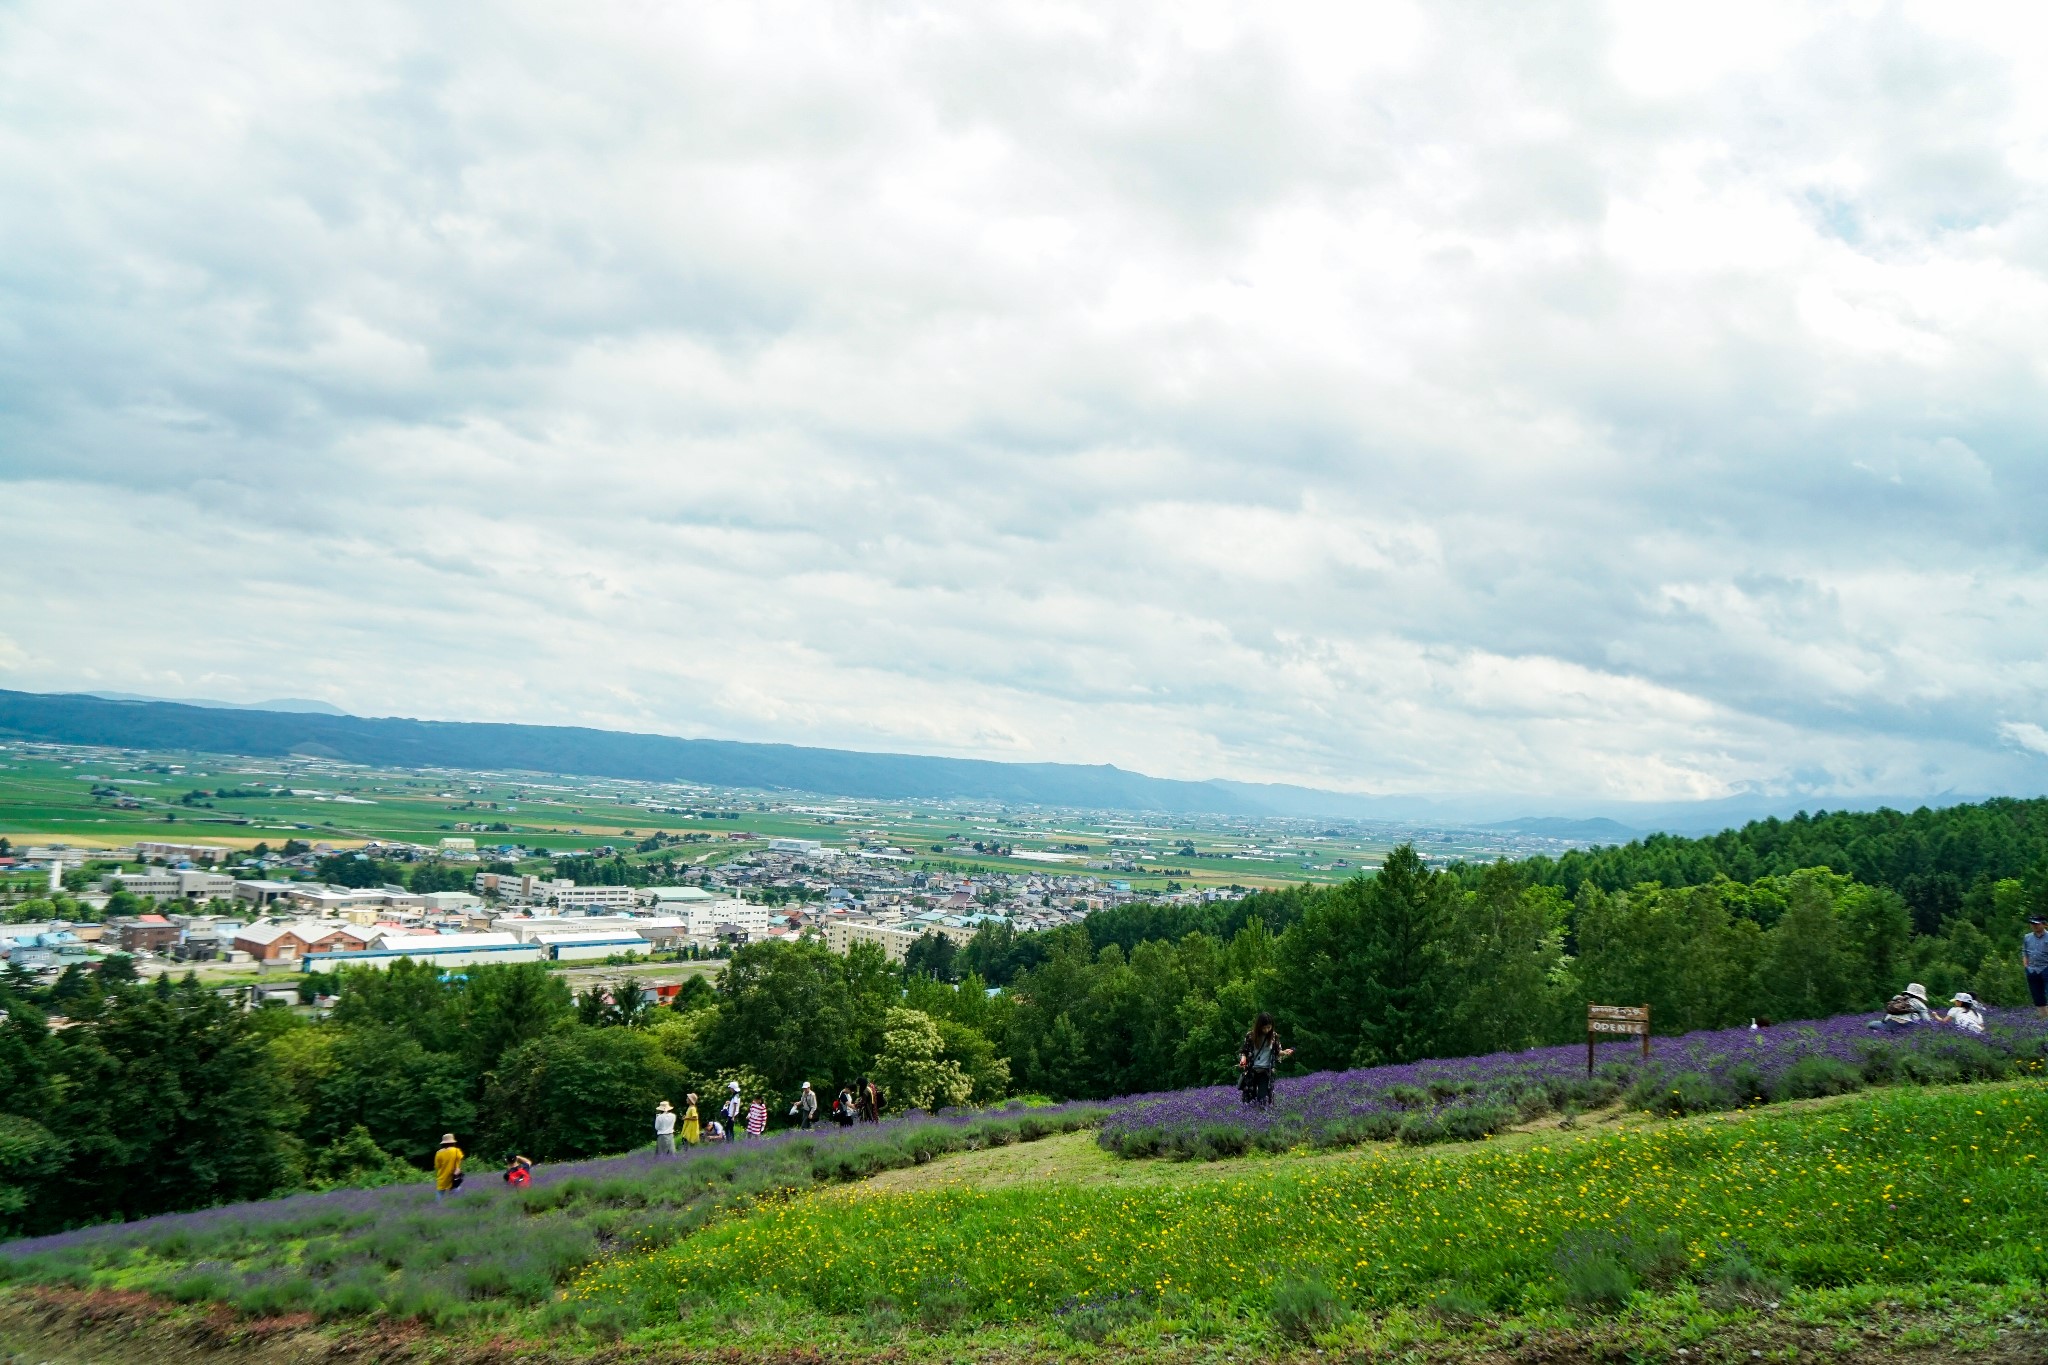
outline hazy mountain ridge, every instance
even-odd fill
[[[296,753],[370,765],[544,772],[885,799],[976,799],[1023,804],[1186,814],[1290,816],[1509,830],[1567,839],[1625,842],[1651,829],[1694,835],[1739,826],[1749,820],[1807,810],[1860,810],[1956,804],[1963,796],[1830,798],[1740,795],[1709,802],[1639,803],[1501,795],[1376,795],[1325,791],[1297,785],[1157,778],[1104,764],[1025,763],[843,750],[558,726],[362,717],[325,710],[261,709],[255,705],[115,699],[92,693],[41,694],[0,689],[0,734],[43,741],[276,757]]]

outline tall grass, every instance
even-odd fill
[[[1738,1259],[1750,1277],[1808,1285],[2037,1280],[2047,1271],[2048,1183],[2036,1169],[2048,1119],[2048,1088],[2027,1082],[1996,1089],[1886,1090],[1818,1110],[1775,1115],[1769,1110],[1515,1149],[1488,1148],[1441,1155],[1363,1154],[1350,1162],[1263,1164],[1201,1181],[881,1191],[855,1186],[756,1211],[662,1252],[594,1265],[570,1290],[575,1301],[627,1306],[644,1320],[671,1319],[683,1301],[739,1304],[765,1298],[848,1315],[884,1298],[915,1314],[933,1285],[971,1303],[968,1320],[1023,1322],[1130,1295],[1183,1297],[1252,1316],[1280,1311],[1299,1333],[1348,1309],[1427,1305],[1453,1291],[1462,1308],[1617,1307],[1636,1291],[1693,1279],[1705,1285]]]

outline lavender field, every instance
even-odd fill
[[[931,1115],[913,1112],[879,1125],[782,1133],[752,1142],[690,1148],[675,1157],[656,1157],[652,1151],[538,1167],[532,1187],[514,1191],[478,1162],[465,1188],[443,1205],[436,1205],[428,1176],[413,1184],[338,1190],[205,1209],[0,1243],[0,1282],[118,1284],[162,1293],[180,1301],[224,1301],[249,1314],[308,1311],[331,1317],[378,1312],[445,1324],[548,1303],[562,1282],[604,1253],[661,1248],[710,1221],[793,1191],[929,1161],[947,1153],[1022,1142],[1093,1126],[1105,1115],[1103,1105],[1081,1104]],[[557,1304],[551,1311],[575,1314],[577,1306]]]
[[[1602,1043],[1591,1077],[1583,1043],[1474,1057],[1323,1073],[1277,1080],[1270,1109],[1250,1109],[1229,1086],[1127,1097],[1100,1128],[1099,1143],[1122,1156],[1211,1159],[1304,1146],[1342,1146],[1397,1138],[1414,1144],[1476,1139],[1552,1113],[1570,1114],[1623,1101],[1636,1108],[1669,1114],[1713,1111],[1772,1101],[1830,1095],[1895,1081],[1924,1084],[1991,1079],[2038,1072],[2048,1051],[2048,1024],[2026,1010],[1993,1011],[1983,1036],[1933,1023],[1879,1033],[1868,1027],[1870,1016],[1860,1014],[1754,1030],[1747,1027],[1654,1038],[1646,1061],[1633,1043]]]

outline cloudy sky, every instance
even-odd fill
[[[1412,792],[1494,792],[1668,800],[1729,795],[2043,791],[2048,778],[2048,7],[1965,3],[1128,5],[183,3],[14,0],[0,14],[0,686],[226,698],[321,697],[358,713],[565,723]]]

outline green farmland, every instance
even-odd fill
[[[210,843],[242,849],[294,839],[341,848],[379,841],[435,846],[446,837],[472,837],[481,849],[508,843],[538,855],[608,845],[626,853],[655,833],[682,839],[664,852],[678,863],[714,863],[775,837],[814,840],[837,848],[882,850],[916,868],[974,873],[1090,875],[1144,889],[1341,881],[1371,867],[1410,831],[1318,826],[1305,822],[1010,809],[984,804],[861,800],[527,773],[377,770],[312,758],[262,759],[14,744],[0,747],[0,834],[18,847],[55,843],[91,848],[127,845],[139,840]],[[1439,836],[1437,857],[1483,857],[1499,851],[1469,837]]]

